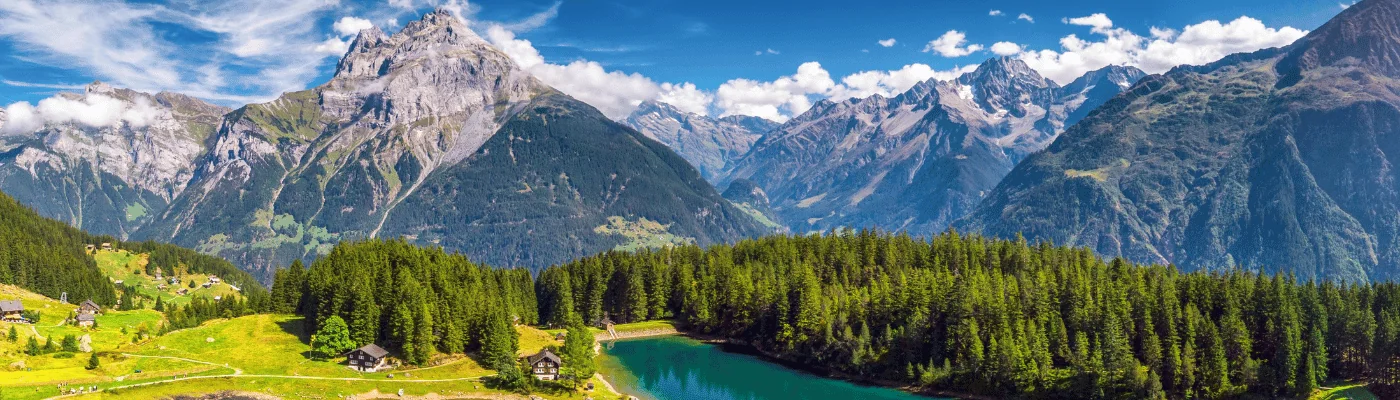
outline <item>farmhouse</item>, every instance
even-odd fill
[[[88,299],[79,304],[78,310],[77,310],[79,314],[87,314],[92,315],[97,314],[101,312],[101,307],[90,299]]]
[[[113,248],[112,244],[109,242],[105,242],[101,244],[101,249],[107,251],[111,251]]]
[[[0,301],[0,320],[8,322],[22,322],[25,320],[22,316],[24,309],[22,303],[18,300],[11,300],[7,301]]]
[[[351,351],[347,354],[347,358],[350,368],[363,372],[376,372],[385,366],[385,362],[388,352],[382,348],[374,344],[369,344],[360,348]]]
[[[208,282],[212,284],[216,284],[221,283],[221,279],[218,277],[213,275],[209,275]]]
[[[81,327],[92,327],[95,323],[95,315],[91,314],[80,314],[76,317],[77,325]]]
[[[559,376],[559,369],[562,365],[562,361],[560,357],[547,348],[540,352],[526,358],[530,366],[532,374],[538,379],[543,380],[558,380]]]

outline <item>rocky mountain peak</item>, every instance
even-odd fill
[[[426,57],[447,58],[475,55],[479,57],[502,58],[509,62],[509,58],[492,47],[483,39],[466,26],[464,22],[446,10],[440,9],[425,15],[419,20],[408,23],[403,30],[389,37],[376,26],[361,31],[337,66],[335,78],[375,78],[388,74],[396,65],[410,65]]]
[[[1319,28],[1288,47],[1288,55],[1278,63],[1278,71],[1284,75],[1296,75],[1302,71],[1323,67],[1356,65],[1390,77],[1400,77],[1400,0],[1365,0],[1348,8]]]
[[[1017,117],[1023,116],[1028,112],[1027,105],[1045,103],[1051,99],[1052,92],[1060,86],[1045,78],[1021,60],[1007,56],[988,59],[974,70],[957,78],[957,84],[968,87],[964,91],[970,91],[975,102],[985,110],[991,113],[997,113],[1004,110]]]

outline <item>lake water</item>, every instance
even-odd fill
[[[723,351],[718,347],[680,336],[668,336],[615,342],[600,360],[600,368],[619,391],[645,399],[664,400],[728,400],[801,399],[820,400],[831,399],[926,400],[930,399],[887,388],[863,386],[840,380],[824,378],[762,360],[754,356]]]

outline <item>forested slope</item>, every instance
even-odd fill
[[[674,317],[696,332],[718,335],[785,360],[862,379],[997,396],[1044,398],[1217,398],[1241,395],[1290,396],[1305,394],[1327,380],[1368,380],[1381,396],[1395,396],[1400,379],[1400,284],[1301,283],[1289,276],[1248,273],[1182,273],[1171,267],[1104,260],[1089,250],[946,233],[930,240],[866,232],[827,236],[774,237],[706,248],[690,246],[652,252],[603,254],[544,270],[536,283],[541,320],[556,325],[572,312],[592,321],[606,315],[623,322]]]

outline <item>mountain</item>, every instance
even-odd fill
[[[150,221],[184,190],[187,182],[193,177],[195,160],[205,153],[204,141],[217,129],[221,116],[229,110],[183,95],[162,92],[152,95],[93,82],[80,94],[68,93],[60,95],[61,100],[82,105],[86,119],[102,118],[104,114],[123,115],[110,121],[74,121],[49,123],[32,134],[0,136],[0,189],[45,215],[93,232],[125,237]]]
[[[683,158],[637,132],[605,118],[598,111],[541,83],[447,12],[439,10],[409,24],[392,36],[373,28],[359,33],[328,83],[306,91],[288,93],[271,102],[246,106],[228,113],[208,143],[208,154],[197,161],[187,189],[156,219],[136,233],[137,237],[167,240],[228,258],[268,280],[273,267],[327,252],[336,241],[397,236],[462,252],[477,261],[502,266],[542,266],[631,243],[716,243],[756,235],[767,229],[727,202]]]
[[[1188,270],[1240,268],[1270,272],[1289,271],[1300,277],[1356,281],[1400,278],[1400,177],[1393,166],[1400,164],[1400,27],[1400,0],[1365,0],[1347,9],[1315,31],[1287,47],[1233,55],[1209,65],[1177,68],[1142,80],[1061,135],[1051,146],[1020,163],[974,212],[955,226],[1007,238],[1017,233],[1062,244],[1090,247],[1103,254],[1121,255],[1137,261],[1170,262]]]
[[[941,231],[952,221],[966,214],[1018,161],[1048,144],[1061,130],[1087,113],[1083,108],[1097,106],[1144,74],[1132,67],[1109,67],[1089,73],[1064,88],[1041,76],[1019,59],[1003,57],[986,61],[975,70],[949,82],[927,80],[894,97],[875,96],[838,102],[823,101],[759,139],[728,175],[718,181],[721,186],[740,179],[752,181],[767,194],[777,218],[799,233],[843,227],[874,227],[925,234]]]
[[[717,119],[702,115],[682,111],[668,104],[654,101],[645,101],[630,115],[621,122],[626,125],[657,141],[666,145],[697,168],[706,180],[713,182],[728,173],[734,162],[748,152],[750,148],[761,136],[777,127],[777,123],[758,117],[734,115]]]

